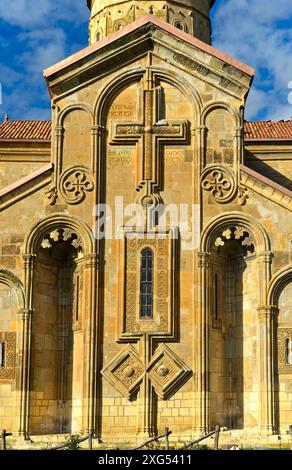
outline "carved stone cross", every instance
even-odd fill
[[[133,122],[115,123],[114,135],[110,144],[116,145],[118,144],[123,145],[140,143],[138,150],[137,185],[139,189],[144,181],[151,181],[157,186],[161,181],[161,145],[171,145],[186,144],[188,135],[187,131],[188,125],[188,121],[168,121],[163,118],[163,90],[161,86],[151,87],[151,80],[146,80],[140,94],[140,107],[143,115],[142,122],[137,123]]]

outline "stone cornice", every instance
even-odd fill
[[[240,165],[241,173],[241,184],[245,187],[257,193],[271,201],[291,211],[292,211],[292,192],[275,182],[251,169],[244,165]]]
[[[76,87],[77,77],[80,84],[88,82],[92,78],[96,78],[103,73],[111,73],[115,62],[118,68],[122,67],[121,56],[127,63],[127,56],[132,59],[134,54],[138,57],[162,42],[164,47],[168,47],[170,51],[175,52],[174,65],[185,66],[190,72],[200,76],[210,75],[211,80],[216,71],[216,77],[214,85],[228,92],[229,88],[242,99],[248,91],[255,72],[254,70],[201,41],[152,15],[147,15],[64,60],[45,70],[44,73],[51,96],[59,96],[61,93]],[[118,53],[119,58],[116,62],[114,58]]]

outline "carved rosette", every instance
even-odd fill
[[[218,165],[212,165],[204,169],[201,176],[201,186],[205,191],[209,191],[216,202],[221,203],[227,203],[231,201],[235,196],[237,189],[233,172],[229,168]]]
[[[129,400],[133,399],[139,388],[145,372],[144,367],[139,357],[137,352],[133,346],[130,345],[120,352],[101,372],[101,373],[111,385]]]
[[[86,197],[86,193],[92,191],[94,188],[93,176],[87,167],[77,166],[68,169],[63,172],[60,178],[59,187],[60,192],[65,202],[69,204],[77,204],[83,201]]]
[[[14,379],[15,377],[16,352],[16,332],[0,332],[0,342],[4,342],[6,347],[6,354],[5,367],[0,368],[0,379]]]

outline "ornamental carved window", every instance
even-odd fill
[[[0,368],[5,368],[6,358],[6,343],[3,341],[1,341],[0,344]]]

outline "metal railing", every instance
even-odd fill
[[[90,432],[89,434],[74,441],[74,444],[78,445],[78,444],[86,441],[87,439],[88,441],[88,450],[92,450],[92,444],[93,436],[93,432]],[[59,450],[64,449],[70,446],[70,442],[66,442],[66,443],[48,448],[44,450]]]
[[[220,431],[220,427],[221,426],[217,425],[215,426],[215,430],[208,433],[203,436],[180,448],[177,450],[184,450],[189,449],[189,448],[194,446],[200,442],[214,435],[214,450],[218,450],[219,446],[219,439]]]
[[[169,435],[173,432],[168,429],[170,428],[165,428],[165,433],[154,437],[149,439],[142,444],[141,444],[138,446],[131,449],[129,450],[137,450],[141,449],[146,446],[153,442],[158,441],[164,438],[165,440],[165,450],[169,450]]]

